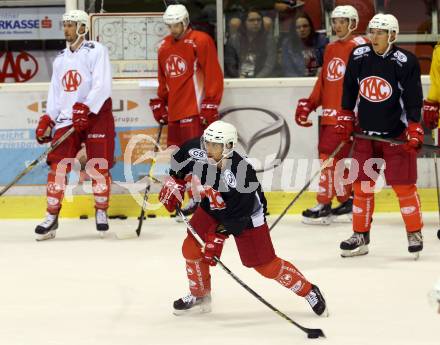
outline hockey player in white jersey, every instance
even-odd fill
[[[109,205],[109,197],[111,180],[109,170],[113,164],[115,127],[112,112],[111,87],[111,68],[107,48],[97,42],[86,40],[85,36],[88,32],[89,20],[87,13],[79,10],[73,10],[63,14],[63,26],[67,46],[55,59],[53,65],[53,71],[48,94],[46,112],[40,119],[36,131],[36,139],[41,144],[56,141],[73,126],[75,130],[64,142],[48,155],[47,163],[50,167],[47,182],[47,214],[45,220],[35,228],[36,240],[43,240],[55,237],[55,232],[58,227],[58,218],[65,189],[67,177],[67,173],[71,170],[73,161],[82,144],[85,142],[88,160],[86,169],[92,180],[92,186],[95,199],[96,219],[97,230],[102,234],[108,230],[107,209]]]

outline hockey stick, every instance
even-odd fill
[[[141,208],[141,212],[139,218],[139,222],[136,231],[137,236],[139,237],[141,232],[144,217],[145,213],[145,209],[148,198],[149,193],[151,186],[151,182],[148,182],[148,185],[146,186],[143,198],[143,202]],[[154,153],[157,153],[158,149],[159,146],[160,148],[160,143],[161,133],[162,135],[163,124],[160,124],[158,133],[155,146],[154,149]],[[152,160],[148,174],[149,179],[151,179],[153,170],[153,167],[155,163],[155,156]]]
[[[406,142],[404,141],[394,139],[390,138],[385,138],[374,136],[372,136],[360,133],[354,133],[353,136],[357,138],[370,140],[395,144],[406,144]],[[427,149],[436,151],[440,151],[440,147],[435,145],[426,144],[422,144],[421,147]]]
[[[75,131],[76,130],[72,127],[65,133],[55,142],[44,152],[37,158],[33,161],[24,169],[9,183],[0,191],[0,197],[15,184],[22,178],[27,174],[36,166],[41,162],[47,158],[47,155],[51,153]]]
[[[337,147],[326,160],[325,160],[321,166],[307,182],[294,198],[287,206],[270,227],[269,230],[271,231],[276,225],[284,216],[293,205],[299,198],[308,188],[316,177],[326,168],[331,164],[334,158],[346,143],[345,142],[341,142]]]
[[[226,266],[222,262],[218,257],[214,257],[215,262],[229,275],[240,285],[252,295],[274,312],[286,320],[300,329],[307,334],[308,338],[314,338],[325,337],[325,335],[321,329],[313,329],[302,326],[293,320],[285,314],[268,302],[256,292],[245,283]],[[202,247],[206,244],[204,242],[202,239],[191,225],[186,217],[182,212],[180,206],[176,206],[176,210],[179,215],[183,220],[191,234]]]
[[[130,239],[140,237],[142,227],[145,214],[145,210],[148,199],[152,181],[157,182],[158,180],[154,178],[152,174],[154,170],[153,168],[156,162],[155,157],[152,157],[152,161],[150,167],[148,171],[147,179],[148,179],[144,194],[142,203],[141,207],[141,211],[138,220],[138,226],[134,232],[130,231],[131,232],[116,233],[116,237],[121,240]],[[154,147],[154,153],[157,153],[160,146],[160,140],[163,128],[163,124],[160,124],[158,133]]]

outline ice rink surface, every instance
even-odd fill
[[[187,281],[180,247],[185,235],[185,227],[171,219],[146,219],[140,239],[118,240],[115,235],[135,230],[138,220],[110,220],[110,233],[102,240],[94,229],[94,219],[85,220],[61,219],[56,239],[43,242],[35,242],[33,231],[39,220],[29,221],[0,220],[0,344],[9,345],[92,345],[209,344],[271,344],[311,344],[315,343],[341,345],[387,344],[438,345],[440,341],[440,316],[428,302],[427,294],[440,275],[440,242],[437,238],[437,213],[425,213],[425,248],[419,261],[414,261],[407,251],[407,241],[400,214],[384,214],[375,216],[371,237],[370,252],[367,256],[342,259],[339,254],[339,243],[351,235],[351,224],[341,224],[324,227],[301,225],[299,216],[288,216],[277,225],[271,235],[278,255],[293,262],[307,278],[319,286],[328,301],[330,317],[325,319],[315,316],[306,301],[276,283],[241,265],[233,239],[227,240],[222,260],[230,269],[271,303],[304,326],[323,329],[328,338],[315,340],[306,338],[305,334],[260,303],[218,267],[212,268],[213,310],[210,314],[177,317],[172,314],[172,301],[188,293]]]

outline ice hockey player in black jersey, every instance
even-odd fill
[[[224,242],[230,236],[234,237],[241,260],[244,266],[253,268],[266,278],[273,279],[296,294],[306,298],[316,315],[327,315],[326,303],[318,287],[310,283],[293,264],[278,257],[275,253],[265,217],[266,200],[254,169],[247,159],[234,150],[238,138],[236,128],[232,125],[223,121],[217,121],[209,125],[200,139],[194,139],[186,143],[173,154],[170,175],[165,181],[159,197],[169,212],[174,212],[177,205],[181,204],[185,187],[185,177],[192,173],[192,186],[194,198],[201,198],[200,204],[189,222],[205,242],[205,247],[201,248],[189,232],[183,243],[182,252],[185,259],[190,293],[174,302],[174,314],[178,315],[193,311],[209,312],[211,299],[210,267],[216,264],[214,257],[220,258]]]
[[[359,46],[353,50],[345,73],[342,105],[342,109],[338,114],[338,130],[341,140],[349,140],[354,131],[369,135],[399,139],[407,143],[400,145],[356,138],[354,143],[353,162],[359,169],[356,181],[353,186],[354,192],[353,217],[353,233],[351,237],[340,244],[343,257],[368,254],[369,235],[374,207],[374,187],[380,166],[385,165],[384,173],[386,181],[392,187],[398,198],[401,212],[406,228],[408,243],[408,251],[418,256],[423,247],[421,206],[416,186],[417,174],[417,153],[423,142],[423,130],[420,124],[421,112],[423,100],[419,65],[415,55],[395,45],[399,30],[398,20],[391,14],[377,14],[370,20],[368,28],[371,43]],[[353,111],[357,107],[357,118]]]

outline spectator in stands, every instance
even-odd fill
[[[297,16],[291,26],[289,31],[289,35],[283,39],[281,46],[283,72],[285,77],[303,77],[316,76],[323,62],[323,56],[324,50],[329,41],[325,34],[316,32],[311,19],[307,14],[304,13]]]
[[[241,25],[239,30],[236,35],[232,35],[229,39],[225,47],[225,76],[235,78],[262,78],[271,76],[276,63],[276,45],[273,37],[271,33],[265,31],[263,24],[263,15],[258,10],[250,9],[243,19],[244,25]]]
[[[223,0],[223,6],[227,25],[227,29],[226,27],[228,37],[229,37],[237,33],[242,23],[242,18],[246,13],[250,9],[256,9],[260,11],[263,15],[263,24],[264,28],[267,32],[271,32],[273,28],[273,18],[275,17],[275,13],[273,9],[274,5],[274,0]]]

